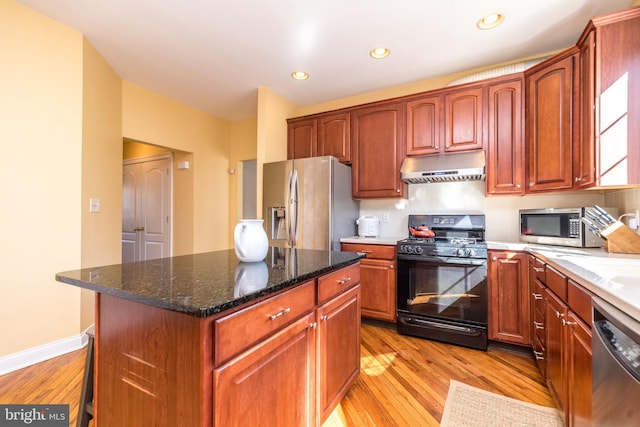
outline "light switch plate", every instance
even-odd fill
[[[94,198],[90,198],[90,212],[92,213],[96,213],[100,212],[100,207],[101,209],[100,203],[100,199]]]

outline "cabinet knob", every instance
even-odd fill
[[[521,187],[521,185],[520,184],[516,184],[516,188],[520,189]]]
[[[323,315],[322,317],[321,315],[321,320],[326,322],[328,319],[328,315]]]
[[[492,261],[494,261],[494,262],[498,260],[498,259],[495,255],[493,258],[492,256]]]
[[[396,189],[396,192],[399,193],[400,193],[401,190],[400,189]]]
[[[582,178],[578,177],[575,177],[575,182],[579,182],[582,181]]]
[[[556,318],[564,318],[564,314],[559,312],[560,311],[556,311]]]
[[[392,264],[390,264],[389,267],[389,269],[394,269],[394,265]]]
[[[312,322],[310,325],[311,328],[315,330],[316,328],[317,330],[317,322]]]

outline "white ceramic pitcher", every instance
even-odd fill
[[[268,238],[263,228],[263,219],[242,219],[236,226],[234,230],[234,235],[235,251],[238,258],[243,262],[255,262],[264,260],[268,250]]]

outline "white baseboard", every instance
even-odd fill
[[[86,332],[93,329],[93,325],[80,334],[49,343],[5,356],[0,358],[0,376],[44,361],[82,348],[87,344],[88,340]]]

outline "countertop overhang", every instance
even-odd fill
[[[197,317],[207,317],[230,309],[259,298],[296,285],[328,272],[356,263],[364,256],[358,253],[270,247],[264,261],[253,263],[240,262],[233,250],[218,251],[76,270],[63,272],[56,274],[57,281],[102,293],[157,307],[185,313]]]

